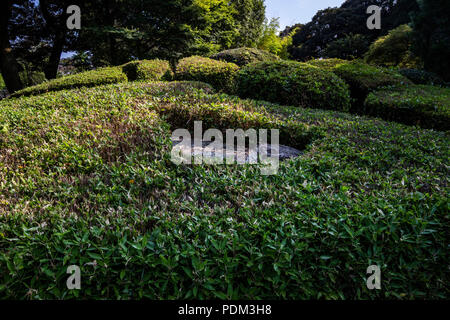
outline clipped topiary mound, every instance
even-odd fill
[[[171,69],[169,62],[164,60],[154,59],[156,60],[148,60],[132,61],[123,65],[122,69],[128,78],[129,81],[142,80],[152,80],[156,81],[165,80],[171,80],[173,75]]]
[[[244,66],[251,63],[266,61],[275,61],[279,60],[279,57],[267,51],[254,48],[248,48],[244,47],[240,48],[226,50],[213,55],[211,58],[217,60],[221,60],[237,64],[239,66]]]
[[[202,81],[211,84],[216,89],[228,92],[232,92],[234,88],[234,81],[235,75],[239,68],[236,64],[220,61],[198,56],[194,56],[182,59],[178,63],[176,70],[175,77],[176,80]]]
[[[353,101],[352,111],[360,112],[365,99],[370,92],[384,86],[398,86],[408,84],[412,84],[412,82],[395,71],[389,69],[372,66],[356,61],[355,62],[339,64],[333,69],[333,72],[345,81],[350,86],[350,90]]]
[[[320,68],[326,70],[331,71],[337,66],[341,64],[348,63],[349,63],[349,61],[341,59],[335,58],[330,58],[326,59],[316,59],[307,61],[306,63]]]
[[[64,89],[83,87],[91,87],[105,84],[116,83],[127,81],[127,76],[122,71],[120,67],[107,67],[98,69],[67,76],[48,81],[37,85],[20,90],[11,95],[14,97],[21,96],[35,95],[50,91],[56,91]]]
[[[350,108],[350,97],[348,88],[344,81],[332,73],[304,63],[289,61],[280,61],[278,62],[262,62],[248,65],[239,71],[237,78],[237,93],[242,97],[265,100],[282,104],[305,107],[346,111]]]
[[[439,76],[433,73],[422,70],[416,69],[399,69],[398,72],[410,80],[415,84],[439,85],[444,85],[445,83]]]
[[[450,89],[426,85],[412,85],[407,87],[395,88],[386,88],[370,93],[367,98],[364,105],[365,113],[383,118],[383,119],[390,120],[410,125],[418,125],[425,128],[432,128],[440,130],[450,130]]]

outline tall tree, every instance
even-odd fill
[[[317,12],[313,19],[297,32],[293,37],[293,44],[290,50],[291,55],[298,60],[306,60],[315,57],[320,57],[324,55],[324,51],[329,43],[347,37],[351,34],[355,35],[358,34],[363,35],[370,43],[381,35],[385,34],[390,30],[401,24],[408,23],[410,19],[409,13],[417,9],[417,5],[414,0],[347,0],[338,8],[328,8]],[[367,28],[366,23],[368,16],[365,10],[371,5],[379,5],[382,9],[382,26],[381,30],[374,29],[370,30]]]
[[[230,3],[235,7],[236,11],[235,19],[236,19],[239,34],[233,47],[255,47],[258,40],[262,34],[264,26],[265,16],[265,9],[264,0],[230,0]]]
[[[66,0],[53,1],[45,0],[40,0],[39,5],[42,15],[45,21],[45,30],[52,44],[50,49],[50,53],[47,64],[44,69],[44,72],[47,79],[51,79],[56,78],[58,66],[60,61],[60,58],[67,41],[69,30],[66,25],[66,23],[68,16],[66,12],[67,7],[75,3],[73,0],[66,1]]]
[[[422,58],[426,70],[437,73],[447,81],[450,81],[450,63],[449,59],[450,55],[450,2],[447,0],[418,0],[421,9],[415,13],[412,20],[414,42],[413,43],[413,51]]]
[[[16,91],[22,89],[23,86],[20,79],[19,74],[19,70],[17,62],[15,56],[13,55],[12,48],[10,42],[9,22],[11,17],[12,9],[15,1],[7,0],[3,0],[0,4],[0,67],[5,84],[9,92],[11,93]]]

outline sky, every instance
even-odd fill
[[[297,23],[305,23],[309,22],[318,10],[324,9],[330,7],[339,7],[346,0],[265,0],[266,8],[266,17],[269,19],[279,17],[280,19],[280,30],[283,30],[287,26],[293,25]]]

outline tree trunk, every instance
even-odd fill
[[[0,66],[1,71],[4,81],[9,92],[12,93],[23,88],[19,75],[19,71],[17,61],[12,53],[12,49],[9,40],[8,23],[10,18],[12,5],[12,1],[3,1],[0,7]]]
[[[52,79],[56,78],[61,55],[64,46],[65,36],[64,34],[58,33],[55,37],[49,60],[45,68],[44,72],[47,79]]]

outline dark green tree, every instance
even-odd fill
[[[5,84],[9,92],[11,93],[16,91],[22,89],[23,85],[19,76],[19,67],[16,58],[13,53],[11,42],[12,38],[10,28],[11,30],[10,22],[12,15],[14,1],[9,0],[0,1],[0,67]]]
[[[364,36],[368,39],[369,43],[400,24],[408,23],[410,19],[409,13],[417,8],[414,0],[347,0],[338,8],[328,8],[320,11],[313,17],[312,21],[308,23],[297,32],[293,37],[293,43],[290,49],[291,56],[297,60],[307,60],[313,58],[324,56],[324,52],[328,44],[345,37],[350,34],[359,34]],[[371,30],[367,28],[366,23],[368,16],[366,9],[371,5],[379,5],[382,9],[382,26],[381,30]]]
[[[232,47],[255,47],[263,31],[265,18],[265,9],[264,0],[229,0],[236,10],[235,18],[238,31],[238,35]]]
[[[413,34],[413,52],[417,54],[423,61],[425,69],[438,74],[447,81],[450,81],[450,1],[446,0],[418,0],[420,10],[415,13],[412,18]]]
[[[333,41],[329,43],[324,51],[324,57],[329,58],[337,58],[350,60],[362,57],[364,53],[368,50],[369,44],[366,36],[359,34],[349,34],[340,39]]]

